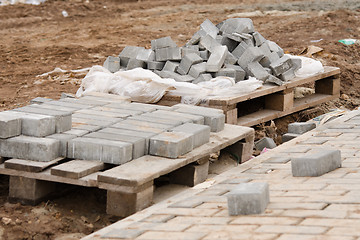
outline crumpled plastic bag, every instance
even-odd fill
[[[296,71],[295,72],[296,77],[308,77],[324,72],[324,68],[321,62],[311,58],[301,56],[297,56],[289,55],[290,58],[298,58],[302,60],[302,64],[301,68]]]

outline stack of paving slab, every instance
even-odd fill
[[[228,19],[216,25],[207,19],[200,25],[200,30],[194,34],[184,47],[180,47],[169,37],[164,37],[151,41],[151,49],[146,49],[142,47],[132,46],[126,46],[119,55],[118,57],[109,56],[103,66],[112,72],[116,72],[120,70],[129,70],[139,67],[153,71],[161,77],[166,78],[171,78],[180,82],[191,82],[196,84],[201,82],[208,81],[215,77],[222,76],[231,77],[237,82],[247,79],[251,76],[263,81],[280,85],[285,81],[289,81],[295,77],[295,71],[301,67],[301,60],[290,58],[275,42],[265,39],[259,32],[255,31],[252,20],[247,18],[235,18]]]
[[[147,154],[170,158],[177,158],[208,142],[211,132],[217,132],[223,130],[225,121],[225,116],[221,110],[180,104],[170,107],[138,103],[132,103],[126,98],[115,95],[105,94],[94,94],[77,99],[73,98],[64,98],[57,101],[44,98],[37,98],[33,100],[31,105],[8,111],[0,112],[0,156],[6,158],[12,158],[48,162],[60,157],[83,160],[95,160],[119,165]]]

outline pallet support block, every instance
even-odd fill
[[[123,192],[119,191],[107,190],[107,203],[106,210],[107,214],[115,215],[122,217],[126,217],[139,211],[151,205],[153,198],[153,191],[154,189],[152,185],[136,193],[131,193]]]
[[[321,79],[315,82],[315,92],[317,93],[331,95],[340,95],[340,78],[338,77],[329,77],[327,78]]]
[[[225,113],[225,121],[227,124],[231,124],[236,125],[237,123],[238,111],[235,105],[235,108],[227,111]]]
[[[192,187],[198,184],[203,182],[207,179],[209,166],[209,162],[207,159],[207,161],[199,165],[194,163],[192,164],[187,165],[169,174],[169,178],[171,183],[179,184],[188,186]]]
[[[230,146],[224,149],[224,150],[233,154],[239,157],[239,163],[243,163],[249,160],[253,154],[254,142],[254,137],[255,136],[251,135],[242,140],[241,140]]]
[[[25,204],[35,205],[39,203],[46,198],[52,193],[56,190],[56,183],[47,181],[43,181],[24,177],[10,176],[9,185],[9,202],[19,202]]]
[[[294,102],[294,93],[293,89],[286,89],[286,90],[268,95],[265,98],[265,108],[275,110],[282,111],[291,110],[289,109],[293,108]]]

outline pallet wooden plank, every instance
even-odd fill
[[[237,124],[243,126],[251,126],[277,118],[302,110],[322,103],[328,101],[335,99],[339,96],[336,95],[313,94],[301,99],[294,99],[294,107],[288,110],[284,111],[280,111],[268,109],[264,109],[247,115],[243,117],[238,118]]]
[[[21,171],[32,172],[40,172],[49,167],[58,163],[63,160],[65,159],[61,157],[59,158],[58,158],[48,162],[43,162],[27,160],[19,159],[11,159],[7,160],[4,164],[5,168],[17,170]]]
[[[78,179],[85,176],[103,169],[104,168],[104,164],[103,162],[95,161],[77,160],[73,160],[68,162],[55,166],[51,168],[51,174],[54,175],[69,178]]]
[[[171,159],[160,157],[147,155],[122,165],[103,172],[98,175],[98,181],[113,184],[132,186],[138,186],[150,181],[162,175],[169,173],[192,162],[194,162],[206,156],[211,153],[216,152],[239,141],[240,140],[245,138],[254,134],[254,130],[250,128],[226,124],[224,130],[220,132],[211,134],[210,142],[197,148],[180,158],[175,159]]]

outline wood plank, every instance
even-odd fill
[[[335,95],[313,94],[303,98],[294,100],[294,107],[288,110],[284,111],[280,111],[268,109],[264,109],[247,115],[239,118],[237,124],[243,126],[253,126],[260,123],[265,122],[299,111],[303,110],[310,107],[315,106],[324,102],[332,100],[337,98],[339,96]]]
[[[97,182],[95,183],[92,181],[87,180],[86,178],[74,179],[62,177],[51,175],[50,169],[47,169],[41,172],[36,173],[34,172],[29,172],[16,170],[12,169],[8,169],[4,167],[4,164],[0,164],[0,174],[2,174],[12,176],[16,176],[30,178],[40,180],[56,182],[75,185],[89,187],[98,187]]]
[[[211,133],[210,142],[195,149],[181,158],[173,159],[147,155],[129,162],[122,165],[103,172],[98,175],[99,185],[102,182],[111,184],[115,184],[125,186],[138,186],[146,183],[162,175],[166,174],[209,155],[235,143],[242,139],[253,139],[246,137],[254,135],[254,130],[251,128],[225,124],[225,127],[223,131],[216,133]]]
[[[4,164],[5,168],[17,170],[21,171],[32,172],[40,172],[49,167],[58,163],[64,159],[65,158],[62,157],[58,158],[48,162],[43,162],[26,160],[20,159],[11,159],[7,160]]]
[[[102,162],[96,161],[76,160],[72,160],[72,161],[61,164],[51,168],[51,174],[54,175],[69,178],[78,179],[85,176],[98,171],[104,169],[104,163]]]

